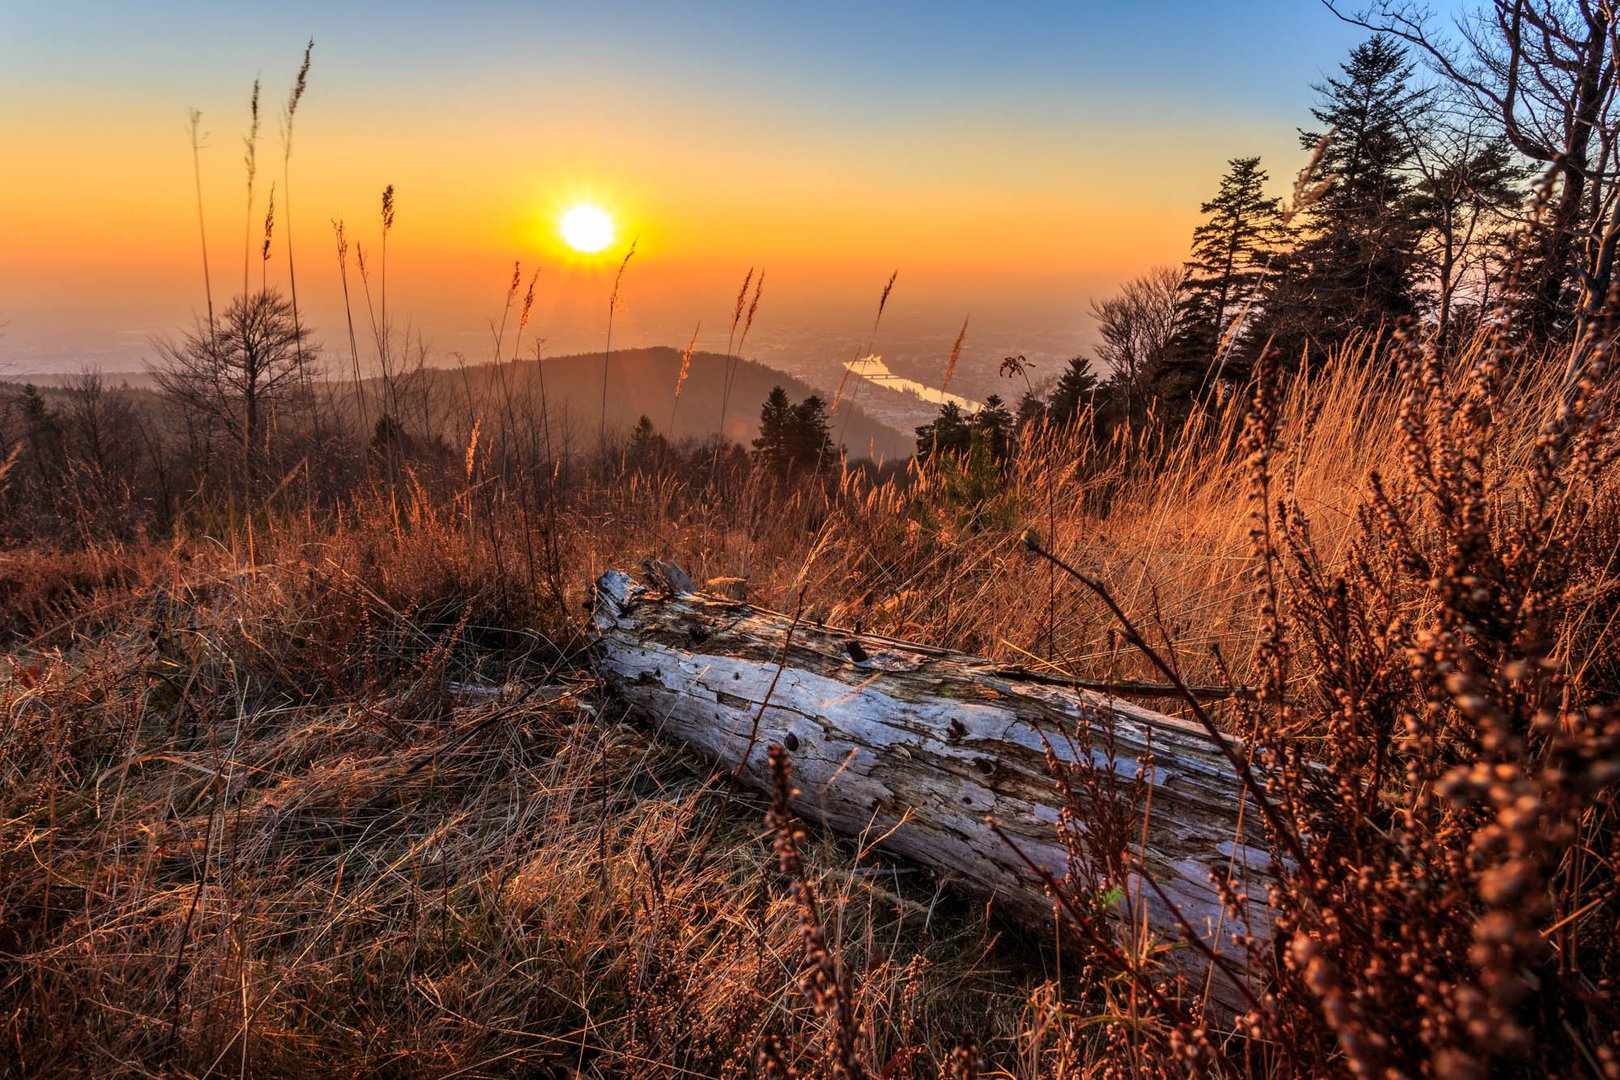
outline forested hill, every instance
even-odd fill
[[[780,385],[795,402],[816,393],[830,406],[835,390],[811,386],[787,374],[750,360],[735,360],[729,396],[725,394],[728,358],[715,353],[695,353],[677,405],[675,392],[682,352],[669,346],[616,351],[607,360],[606,426],[610,438],[624,436],[644,414],[659,432],[678,441],[689,438],[707,439],[720,429],[722,403],[725,399],[725,435],[746,447],[758,434],[761,409],[772,388]],[[598,352],[495,365],[485,364],[450,370],[427,370],[421,373],[434,413],[446,409],[465,413],[469,394],[476,413],[496,407],[506,389],[525,402],[536,403],[544,397],[553,417],[565,416],[577,448],[595,440],[602,422],[604,355]],[[832,418],[832,433],[841,438],[852,458],[879,457],[889,461],[911,455],[915,439],[845,405]],[[367,380],[370,393],[381,392],[377,381]],[[413,410],[405,403],[400,410],[408,416]]]

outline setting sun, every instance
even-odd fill
[[[566,211],[560,220],[560,232],[565,242],[576,251],[586,254],[597,254],[613,242],[615,232],[613,219],[601,208],[588,204],[579,204]]]
[[[1620,0],[1006,0],[1000,3],[513,2],[0,0],[0,831],[0,1080],[80,1075],[433,1073],[723,1075],[1107,1075],[1620,1077],[1620,165]]]

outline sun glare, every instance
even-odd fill
[[[595,254],[606,248],[614,240],[615,230],[612,218],[601,208],[588,204],[580,204],[567,209],[560,221],[560,232],[565,242],[576,251],[585,254]]]

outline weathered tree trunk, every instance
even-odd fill
[[[952,887],[1040,928],[1051,927],[1053,899],[1019,854],[986,824],[991,818],[1022,854],[1060,879],[1073,869],[1079,881],[1108,876],[1102,866],[1072,866],[1061,828],[1089,829],[1085,820],[1059,823],[1063,803],[1048,756],[1072,764],[1081,753],[1127,788],[1142,776],[1136,813],[1115,830],[1129,836],[1129,861],[1145,868],[1159,890],[1129,873],[1114,911],[1126,940],[1146,930],[1164,940],[1181,941],[1181,918],[1216,951],[1243,965],[1233,934],[1269,935],[1263,918],[1268,859],[1258,817],[1224,753],[1197,725],[988,660],[802,622],[731,599],[688,592],[690,585],[678,571],[655,592],[616,571],[600,577],[595,590],[596,664],[603,677],[662,733],[689,744],[754,786],[769,789],[766,750],[778,742],[790,751],[798,789],[795,810],[935,871]],[[1210,878],[1227,877],[1254,899],[1255,926],[1234,926]],[[1196,980],[1211,970],[1200,949],[1180,948],[1174,961]],[[1210,985],[1214,1000],[1237,1007],[1240,989],[1217,969]]]

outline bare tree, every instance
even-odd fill
[[[119,469],[127,474],[135,462],[136,419],[127,393],[108,387],[99,368],[88,367],[64,382],[62,411],[74,458],[104,474]]]
[[[159,357],[152,374],[162,391],[193,419],[200,420],[240,448],[240,477],[249,493],[258,489],[269,452],[269,419],[277,409],[299,403],[303,395],[303,359],[313,355],[314,348],[307,344],[308,330],[295,322],[289,303],[274,289],[235,299],[212,328],[200,325],[178,340],[160,339],[153,343]]]
[[[1098,320],[1101,341],[1097,349],[1098,358],[1113,368],[1116,375],[1126,386],[1128,398],[1133,402],[1139,391],[1167,356],[1178,327],[1180,294],[1186,279],[1186,271],[1179,267],[1158,267],[1124,284],[1116,296],[1090,305],[1091,314]]]
[[[1485,270],[1492,251],[1499,251],[1517,216],[1529,171],[1496,129],[1476,113],[1440,106],[1423,116],[1421,125],[1402,124],[1413,151],[1409,170],[1414,174],[1410,199],[1420,229],[1416,257],[1434,291],[1437,336],[1444,343],[1452,338],[1455,307],[1460,299],[1483,303],[1489,283]]]
[[[1613,5],[1603,0],[1489,0],[1483,10],[1457,20],[1454,39],[1435,27],[1430,11],[1408,0],[1384,0],[1347,15],[1339,0],[1324,0],[1331,11],[1353,24],[1396,35],[1422,50],[1436,69],[1497,124],[1515,150],[1548,169],[1542,204],[1534,216],[1538,280],[1533,283],[1539,329],[1559,332],[1571,277],[1577,287],[1571,329],[1577,341],[1602,309],[1613,277],[1616,248],[1620,241],[1620,203],[1615,158],[1620,147],[1616,95],[1620,82],[1620,36]],[[1580,362],[1572,355],[1571,376]]]

